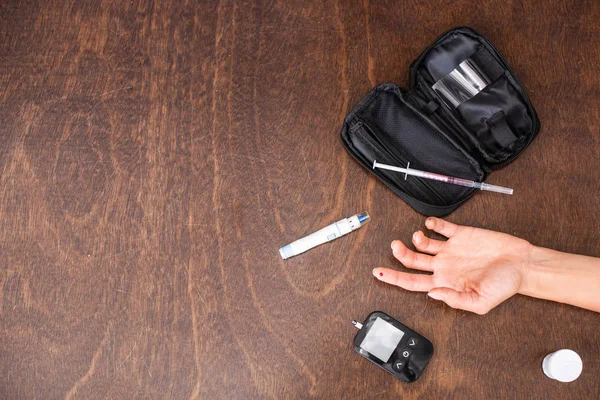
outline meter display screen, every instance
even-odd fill
[[[375,321],[371,326],[360,345],[360,348],[368,352],[383,362],[388,362],[389,359],[404,335],[404,332],[387,322],[381,318],[377,317]]]

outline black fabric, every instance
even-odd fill
[[[341,132],[342,140],[350,154],[416,210],[426,215],[443,216],[453,211],[474,193],[472,189],[409,176],[381,169],[372,170],[373,161],[405,167],[409,161],[412,168],[483,182],[490,171],[506,164],[518,156],[539,132],[539,119],[526,93],[502,57],[490,42],[474,30],[463,26],[444,33],[411,64],[411,90],[402,89],[391,82],[377,86],[351,110],[345,119]],[[492,82],[481,91],[452,110],[442,104],[430,86],[447,74],[469,57]]]

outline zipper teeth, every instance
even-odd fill
[[[416,74],[417,68],[427,53],[451,32],[462,30],[468,30],[480,37],[488,46],[492,48],[504,66],[510,73],[512,77],[519,86],[520,89],[526,100],[527,106],[533,117],[533,128],[532,132],[536,132],[538,128],[538,117],[531,103],[529,96],[516,76],[502,55],[494,45],[484,36],[472,28],[460,26],[448,30],[441,35],[421,53],[419,57],[415,63],[410,75],[410,79],[411,87],[414,87],[414,81]],[[532,134],[529,138],[525,146],[518,152],[508,159],[495,165],[493,169],[499,168],[511,162],[523,151],[528,147],[536,135]]]

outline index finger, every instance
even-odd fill
[[[375,268],[373,271],[373,275],[379,280],[402,288],[411,291],[427,292],[435,287],[433,277],[433,275],[406,273],[387,268]]]

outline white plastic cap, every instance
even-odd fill
[[[549,378],[557,380],[561,382],[571,382],[577,379],[581,374],[583,365],[580,356],[572,350],[566,349],[562,349],[546,356],[543,361],[542,364],[543,371]]]

